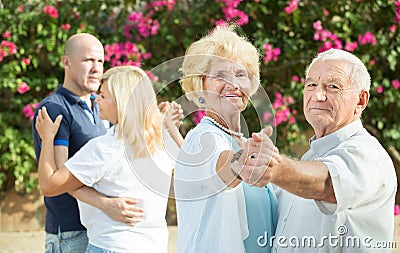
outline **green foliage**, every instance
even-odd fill
[[[105,45],[116,43],[129,42],[135,45],[143,52],[151,52],[151,57],[140,61],[142,68],[149,70],[166,61],[183,55],[188,46],[215,26],[215,21],[226,18],[223,9],[226,1],[207,0],[203,1],[189,0],[177,0],[171,11],[166,6],[150,9],[145,7],[150,1],[85,1],[77,0],[59,1],[51,0],[43,1],[35,0],[27,1],[6,1],[0,12],[0,35],[9,31],[11,38],[0,37],[0,41],[4,40],[14,43],[18,49],[15,54],[5,56],[0,62],[0,98],[1,122],[0,185],[4,189],[14,186],[30,191],[35,183],[30,174],[36,170],[33,152],[29,117],[25,117],[21,110],[28,104],[34,105],[55,89],[63,79],[63,70],[60,61],[66,39],[71,35],[78,32],[88,32],[98,36]],[[259,1],[241,1],[236,9],[243,11],[248,17],[249,22],[239,27],[238,32],[245,35],[259,50],[265,56],[264,44],[268,43],[274,48],[280,48],[281,53],[276,61],[265,62],[261,58],[261,83],[273,103],[275,92],[279,92],[286,98],[292,97],[294,103],[279,107],[283,110],[297,111],[295,122],[284,121],[276,128],[277,144],[282,152],[293,153],[293,145],[306,142],[310,134],[309,127],[302,114],[302,81],[293,81],[293,76],[303,77],[307,65],[329,39],[323,41],[313,39],[316,32],[312,24],[320,20],[323,28],[336,35],[344,47],[346,42],[359,42],[353,53],[360,57],[372,75],[371,98],[367,109],[363,114],[363,120],[368,129],[375,134],[385,147],[393,146],[400,151],[400,124],[398,111],[400,98],[399,90],[392,85],[392,80],[399,79],[400,67],[399,61],[400,47],[399,26],[393,31],[389,30],[394,25],[395,5],[393,0],[365,1],[342,0],[330,1],[301,0],[297,9],[290,14],[284,11],[290,1],[277,1],[261,0]],[[142,36],[133,26],[130,30],[133,38],[127,39],[124,34],[124,26],[131,12],[140,13],[160,23],[156,35]],[[268,123],[260,125],[256,112],[250,108],[244,112],[250,131],[257,131]],[[160,100],[179,98],[183,94],[175,82],[162,91]],[[358,35],[366,35],[366,31],[372,33],[376,39],[376,44],[368,43],[360,45]],[[54,18],[43,12],[44,6],[54,6],[58,11],[58,17]],[[22,94],[16,90],[22,82],[28,83],[30,90]],[[185,123],[182,132],[186,132],[193,124],[189,118]],[[69,24],[71,29],[61,29],[64,24]],[[30,59],[30,64],[24,63],[23,59]],[[111,67],[111,62],[107,61],[105,67]],[[23,6],[22,12],[18,7]]]

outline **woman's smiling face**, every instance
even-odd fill
[[[206,103],[206,108],[216,110],[216,111],[235,110],[243,111],[246,107],[248,102],[248,95],[250,91],[250,79],[246,68],[240,64],[232,60],[226,59],[222,59],[217,57],[211,61],[210,69],[208,75],[204,77],[203,88],[204,96]]]

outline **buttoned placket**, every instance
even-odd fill
[[[94,125],[96,124],[95,117],[94,113],[93,112],[89,107],[85,101],[82,100],[78,102],[78,103],[85,112],[86,114],[89,118],[93,124]]]

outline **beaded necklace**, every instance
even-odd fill
[[[208,116],[204,116],[202,117],[210,121],[215,125],[230,135],[236,136],[239,137],[243,137],[244,134],[240,132],[233,131],[225,127],[218,122],[214,119]]]

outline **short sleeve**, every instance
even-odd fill
[[[328,168],[332,181],[337,203],[335,204],[323,201],[316,201],[317,204],[321,211],[326,214],[331,214],[345,210],[354,208],[360,205],[360,203],[364,202],[373,197],[376,192],[378,192],[382,184],[384,184],[380,169],[380,161],[366,150],[362,151],[360,147],[352,147],[335,150],[335,153],[326,157],[316,160],[323,162]]]
[[[48,103],[43,104],[39,109],[44,106],[45,106],[48,113],[50,117],[53,121],[57,118],[58,115],[62,115],[63,117],[58,131],[54,139],[54,146],[58,145],[69,146],[70,130],[69,124],[70,120],[70,115],[65,108],[57,104],[52,103],[48,102]]]
[[[112,152],[112,148],[110,146],[106,145],[104,141],[101,142],[102,136],[90,140],[87,144],[86,144],[72,157],[64,164],[69,171],[81,182],[85,185],[91,187],[102,179],[113,164],[115,165],[118,159],[118,156],[115,156],[115,152]]]
[[[221,134],[206,127],[204,127],[198,131],[189,133],[185,140],[178,157],[175,168],[175,188],[180,190],[176,192],[178,198],[187,198],[191,199],[196,198],[200,198],[210,196],[227,188],[225,184],[216,172],[216,166],[221,153],[226,150],[232,150],[233,148],[228,139]]]

